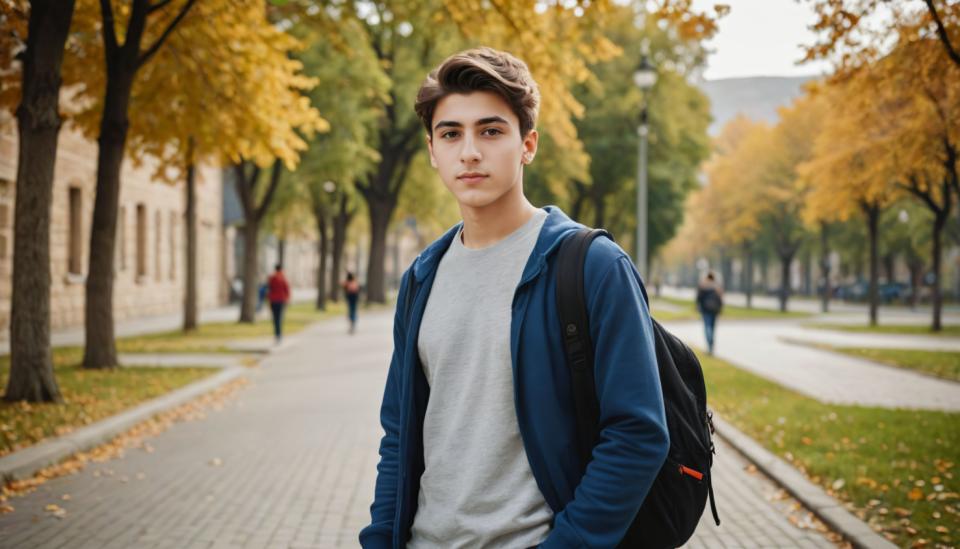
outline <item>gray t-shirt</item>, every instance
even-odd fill
[[[420,482],[418,510],[412,528],[411,549],[442,548],[528,547],[541,543],[548,535],[553,514],[536,484],[522,443],[515,409],[510,340],[513,297],[524,267],[532,251],[547,213],[540,209],[526,224],[492,246],[476,250],[465,248],[458,233],[439,264],[420,329],[418,347],[423,369],[431,389],[423,427],[425,470]]]

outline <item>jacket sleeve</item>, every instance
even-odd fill
[[[553,529],[543,544],[544,548],[615,547],[627,531],[667,456],[669,439],[656,359],[652,326],[639,275],[627,257],[621,253],[612,263],[605,261],[606,268],[593,275],[588,267],[585,282],[591,335],[594,347],[594,369],[600,417],[600,436],[589,464],[571,502],[555,517]]]
[[[380,460],[377,467],[378,472],[375,487],[374,500],[370,508],[372,522],[360,532],[359,539],[361,546],[366,549],[379,548],[392,548],[399,474],[400,389],[400,371],[403,356],[406,312],[404,307],[408,277],[414,275],[409,271],[403,276],[398,297],[393,328],[394,347],[381,406],[380,419],[384,432],[379,449]]]

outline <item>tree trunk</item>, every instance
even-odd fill
[[[882,261],[885,274],[885,278],[887,283],[891,283],[895,282],[895,253],[888,253],[883,256]]]
[[[733,275],[733,258],[727,255],[726,247],[722,250],[721,263],[721,273],[722,283],[724,287],[732,283]]]
[[[815,285],[813,282],[813,251],[810,249],[806,249],[803,255],[803,293],[805,296],[809,296],[813,295]]]
[[[258,240],[260,224],[269,208],[281,177],[282,163],[278,158],[272,165],[268,186],[259,204],[257,204],[257,184],[260,179],[260,168],[252,163],[249,175],[247,171],[247,162],[241,162],[233,166],[235,177],[237,193],[244,211],[244,260],[242,297],[239,323],[251,323],[255,322],[258,287],[258,258],[259,244]]]
[[[186,268],[185,277],[184,314],[183,327],[184,332],[196,330],[198,325],[197,248],[197,227],[195,166],[191,161],[187,168],[186,181],[186,191],[185,232],[186,236],[185,263]]]
[[[592,195],[592,201],[594,205],[594,228],[600,228],[604,227],[606,214],[605,199],[604,194],[595,191]]]
[[[50,342],[50,229],[53,180],[61,121],[58,106],[64,48],[74,9],[74,0],[33,0],[31,4],[26,48],[22,55],[22,98],[16,113],[19,139],[14,224],[14,241],[10,336],[10,374],[4,396],[6,401],[57,402],[63,400],[53,372]]]
[[[118,42],[111,2],[101,1],[102,36],[105,50],[106,87],[100,123],[96,194],[90,240],[89,268],[86,283],[84,368],[111,368],[117,366],[113,316],[113,275],[116,228],[121,169],[129,124],[128,111],[132,87],[138,69],[154,55],[175,27],[184,17],[196,0],[188,0],[181,5],[175,16],[166,23],[166,27],[145,51],[141,52],[141,43],[149,16],[156,6],[145,0],[136,0],[131,3],[123,35],[123,43]]]
[[[744,273],[744,280],[743,284],[746,297],[746,308],[752,308],[753,286],[753,257],[752,248],[749,242],[744,243],[745,264]]]
[[[829,312],[829,303],[832,290],[830,276],[830,268],[829,232],[827,223],[820,223],[821,250],[821,258],[820,263],[821,269],[821,273],[823,280],[823,293],[821,299],[821,309],[823,313]]]
[[[918,258],[909,262],[909,265],[911,290],[910,301],[910,305],[911,309],[915,309],[918,302],[919,295],[922,285],[923,268],[924,266],[923,262]]]
[[[258,247],[259,224],[258,220],[247,219],[243,228],[244,242],[244,262],[240,322],[245,323],[255,323],[257,296],[259,282],[258,263]]]
[[[280,238],[278,241],[278,256],[277,263],[282,266],[285,264],[285,254],[286,242],[285,238]]]
[[[944,210],[943,212],[936,215],[933,227],[932,256],[933,277],[932,300],[932,322],[931,329],[936,332],[942,330],[942,297],[941,286],[942,264],[942,240],[943,230],[948,218],[949,210]]]
[[[346,196],[341,196],[338,211],[334,219],[333,225],[332,248],[332,264],[330,272],[330,283],[329,294],[331,302],[338,302],[340,294],[340,284],[342,273],[342,262],[346,239],[347,230],[352,219],[356,212],[355,210],[349,210],[347,206],[348,201]]]
[[[314,208],[314,215],[318,230],[318,245],[319,263],[317,277],[317,291],[316,310],[325,310],[327,294],[326,287],[328,246],[328,225],[326,215],[322,208]]]
[[[878,234],[879,230],[878,225],[880,210],[878,206],[872,205],[864,206],[864,211],[867,218],[869,242],[869,289],[868,293],[869,309],[869,320],[870,326],[876,326],[878,321],[878,289],[879,267],[878,240]]]
[[[781,282],[779,292],[779,311],[786,314],[789,296],[791,292],[791,265],[795,254],[795,250],[782,251],[778,250],[778,254],[781,265]]]
[[[385,286],[385,263],[387,243],[387,233],[391,217],[396,205],[395,199],[388,197],[377,199],[368,199],[368,207],[370,219],[371,239],[366,282],[367,296],[367,302],[376,303],[386,303]]]
[[[768,293],[769,287],[769,256],[767,251],[764,251],[761,255],[760,260],[761,274],[761,278],[762,290],[764,295]]]
[[[127,112],[135,70],[124,66],[116,71],[108,80],[100,128],[96,192],[90,241],[89,268],[86,285],[85,322],[85,343],[83,367],[91,369],[112,368],[117,366],[113,311],[114,253],[121,170],[127,133],[129,126]]]
[[[587,187],[584,183],[575,180],[573,182],[575,189],[575,196],[571,206],[571,218],[575,221],[579,222],[583,212],[583,208],[588,198],[586,191]]]

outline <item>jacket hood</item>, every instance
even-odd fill
[[[549,257],[559,246],[567,235],[585,226],[570,219],[559,207],[550,205],[543,208],[548,214],[541,229],[536,243],[521,276],[520,285],[524,284],[539,273]],[[414,262],[412,269],[418,283],[422,281],[436,269],[443,255],[446,251],[462,225],[462,221],[452,227],[423,251]]]

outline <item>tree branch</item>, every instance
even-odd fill
[[[150,6],[148,10],[148,15],[163,8],[173,0],[161,0],[156,3]]]
[[[235,177],[235,185],[239,199],[244,210],[245,216],[249,216],[252,210],[250,196],[251,193],[247,184],[247,178],[243,160],[233,166]]]
[[[282,169],[282,162],[278,158],[273,164],[271,173],[269,186],[261,203],[257,208],[255,215],[258,222],[262,219],[268,209],[274,194],[278,186]]]
[[[909,176],[910,185],[906,185],[899,183],[896,184],[918,198],[927,205],[928,208],[936,215],[938,215],[942,209],[934,200],[931,191],[921,191],[915,176]]]
[[[954,47],[946,30],[943,22],[939,15],[933,0],[924,0],[933,19],[937,28],[937,33],[950,59],[960,68],[960,55]]]
[[[140,55],[137,61],[137,66],[141,66],[149,60],[159,49],[194,4],[196,0],[187,0],[175,17],[169,24],[157,40],[144,52]],[[163,0],[158,4],[151,6],[150,12],[162,5],[170,1],[168,0]]]
[[[116,33],[114,16],[111,3],[111,0],[100,0],[103,24],[103,37],[105,46],[107,62],[109,63],[113,53],[117,50],[118,46]]]

